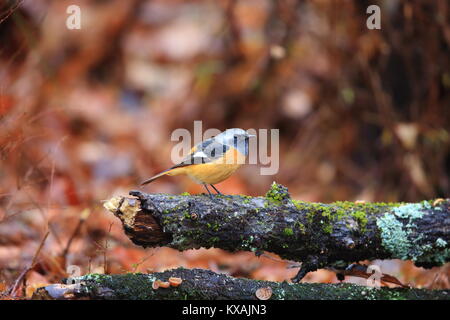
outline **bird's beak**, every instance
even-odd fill
[[[255,137],[256,137],[256,135],[248,134],[247,135],[248,138]]]

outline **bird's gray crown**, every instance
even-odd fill
[[[248,156],[248,146],[249,140],[250,134],[244,130],[239,128],[231,128],[233,129],[228,129],[217,135],[214,139],[219,142],[228,146],[234,147],[241,153]]]

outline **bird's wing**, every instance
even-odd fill
[[[211,162],[220,158],[229,150],[229,146],[223,144],[211,138],[200,143],[196,146],[191,149],[191,153],[180,163],[172,167],[171,169],[197,164],[207,163]]]

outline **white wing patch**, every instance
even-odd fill
[[[194,159],[195,158],[208,158],[208,157],[203,151],[199,151],[193,154]]]

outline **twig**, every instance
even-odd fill
[[[66,246],[61,255],[62,255],[65,261],[68,253],[73,240],[77,235],[78,234],[81,227],[86,220],[90,214],[90,210],[88,209],[86,209],[81,213],[80,218],[74,231],[68,241]]]
[[[20,284],[24,279],[29,271],[31,271],[34,267],[36,263],[38,257],[41,251],[46,240],[50,233],[48,230],[45,235],[41,241],[39,246],[33,257],[32,261],[29,267],[24,270],[19,276],[16,280],[13,286],[8,292],[9,295],[13,295],[16,291]]]
[[[18,1],[17,1],[15,5],[14,5],[7,11],[5,16],[4,17],[0,19],[0,24],[4,22],[7,18],[13,14],[16,9],[24,2],[24,0],[20,0]]]
[[[112,221],[109,226],[108,232],[108,236],[106,238],[105,242],[105,246],[103,254],[104,262],[104,274],[108,274],[107,254],[108,245],[108,241],[111,231],[112,227],[114,223]]]
[[[151,257],[154,256],[155,252],[152,252],[152,253],[148,255],[141,259],[138,263],[134,264],[133,265],[133,271],[132,271],[133,273],[137,272],[137,270],[141,264],[142,264]]]

